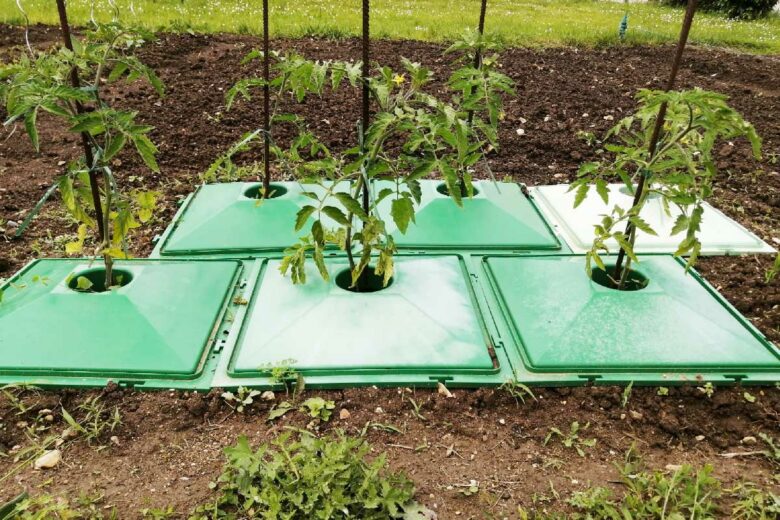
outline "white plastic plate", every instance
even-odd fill
[[[615,204],[627,210],[632,205],[633,197],[623,184],[610,184],[609,205],[605,204],[593,187],[579,207],[574,208],[575,191],[569,192],[569,184],[533,187],[529,190],[544,214],[567,243],[574,253],[582,253],[590,249],[594,235],[593,226],[601,221],[603,215],[609,213]],[[775,249],[738,223],[709,204],[705,203],[699,238],[702,244],[702,254],[711,256],[750,253],[774,253]],[[651,198],[647,202],[641,216],[659,235],[655,236],[638,231],[635,249],[637,253],[673,253],[684,237],[680,234],[671,237],[671,230],[680,211],[675,207],[670,207],[671,217],[665,213],[660,199]],[[607,242],[610,252],[618,252],[618,246],[615,241]]]

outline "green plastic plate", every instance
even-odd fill
[[[562,246],[531,200],[523,194],[519,185],[512,183],[496,183],[489,181],[478,181],[474,183],[476,194],[471,198],[463,198],[463,206],[459,206],[448,196],[439,192],[445,186],[439,181],[427,180],[422,182],[422,198],[415,219],[404,234],[391,228],[396,243],[400,248],[478,250],[559,250]],[[390,215],[390,197],[381,203],[381,211],[386,221],[392,226],[393,221]],[[383,188],[383,183],[377,183],[376,190]]]
[[[268,260],[262,269],[229,368],[231,377],[253,377],[272,367],[287,364],[304,374],[336,375],[348,373],[378,372],[400,374],[414,372],[430,374],[477,373],[498,372],[490,353],[489,341],[475,304],[462,259],[457,256],[407,257],[399,256],[396,261],[396,275],[388,288],[377,292],[356,294],[338,287],[333,281],[339,273],[349,267],[343,258],[325,260],[332,281],[323,282],[313,266],[309,266],[306,285],[294,285],[280,274],[278,260]]]
[[[87,260],[39,260],[31,263],[4,287],[4,296],[0,309],[0,375],[25,375],[31,378],[52,376],[147,377],[179,379],[195,377],[199,372],[236,281],[241,263],[229,261],[168,261],[134,260],[117,262],[116,267],[132,277],[126,286],[101,293],[81,293],[69,288],[69,281],[91,269]]]
[[[161,256],[194,255],[217,253],[229,253],[238,256],[247,257],[263,251],[281,251],[297,242],[299,237],[309,231],[310,221],[300,233],[295,231],[296,214],[302,206],[314,202],[301,193],[307,190],[315,193],[321,189],[313,185],[302,186],[293,182],[280,182],[271,184],[281,195],[264,201],[248,196],[246,192],[257,189],[258,183],[229,183],[201,185],[179,214],[160,249]],[[326,225],[330,222],[326,217],[323,221]]]
[[[528,370],[539,372],[597,373],[608,372],[685,372],[731,374],[738,379],[748,372],[763,371],[780,371],[780,352],[693,272],[687,274],[680,262],[669,256],[644,256],[635,268],[651,281],[645,288],[637,291],[618,291],[598,285],[585,275],[583,256],[509,257],[494,256],[485,260],[491,283]]]

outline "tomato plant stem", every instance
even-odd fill
[[[81,132],[82,145],[84,150],[86,165],[89,171],[90,187],[95,211],[98,228],[98,240],[102,241],[105,235],[105,229],[102,218],[103,212],[99,186],[96,172],[93,168],[94,159],[89,137],[88,132]],[[65,0],[57,0],[57,4],[64,46],[69,50],[73,52],[73,47],[65,3]],[[80,81],[78,76],[78,72],[74,66],[70,72],[71,82],[74,88],[80,88]],[[84,107],[78,99],[75,103],[76,111],[80,114],[84,112]]]
[[[694,17],[698,4],[698,0],[689,0],[683,22],[680,35],[675,54],[669,79],[665,87],[667,92],[673,89],[679,69]],[[665,102],[660,105],[658,113],[648,146],[648,160],[653,160],[666,116],[667,108],[667,103]],[[613,279],[619,280],[618,289],[622,289],[624,283],[627,278],[627,274],[630,269],[630,259],[626,260],[626,252],[621,246],[616,260]],[[642,171],[640,175],[634,195],[632,209],[638,206],[643,199],[643,194],[648,181],[646,172]],[[633,249],[636,237],[636,227],[630,220],[626,226],[625,235]],[[625,274],[623,270],[623,261],[626,261]]]

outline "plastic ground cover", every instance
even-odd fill
[[[321,192],[321,187],[291,182],[274,183],[284,192],[281,196],[263,201],[246,196],[246,192],[257,188],[257,183],[226,183],[202,185],[185,202],[153,253],[152,257],[187,256],[211,256],[249,258],[273,255],[296,243],[299,237],[309,231],[310,222],[299,233],[294,230],[295,217],[301,206],[314,203],[303,191]],[[421,180],[422,198],[416,217],[416,224],[412,224],[404,235],[392,227],[389,198],[380,203],[380,212],[387,222],[399,248],[435,251],[450,250],[562,251],[562,245],[532,201],[523,194],[518,184],[475,181],[476,193],[473,198],[465,198],[461,207],[436,189],[442,184],[438,181]],[[387,183],[379,182],[372,187],[375,196]],[[326,217],[323,222],[326,226],[335,224]],[[346,183],[340,190],[348,190]],[[328,204],[339,205],[334,200]]]
[[[214,334],[232,294],[241,265],[234,261],[175,261],[133,260],[117,262],[116,269],[132,279],[126,286],[101,293],[81,293],[68,287],[71,280],[100,267],[85,260],[37,260],[28,265],[3,287],[3,299],[0,310],[0,381],[11,382],[22,380],[42,385],[69,383],[96,386],[111,380],[143,383],[147,380],[168,381],[165,386],[204,385],[200,377],[214,339]]]
[[[632,207],[633,197],[624,184],[611,184],[609,188],[609,203],[605,204],[593,188],[585,199],[578,207],[574,208],[575,191],[569,192],[569,185],[534,186],[530,191],[542,211],[575,253],[581,253],[590,249],[593,238],[593,225],[600,222],[602,215],[607,214],[615,204],[625,209]],[[754,234],[709,204],[705,203],[699,238],[702,244],[702,255],[720,255],[750,253],[774,253],[775,249]],[[671,231],[681,210],[675,206],[670,206],[670,215],[665,212],[660,198],[651,194],[642,212],[642,216],[656,232],[657,236],[638,230],[635,251],[641,253],[674,253],[682,239],[681,235],[671,236]],[[618,244],[613,240],[606,242],[611,251],[618,251]]]
[[[260,201],[250,192],[258,190],[258,183],[235,183],[203,184],[185,202],[160,246],[160,256],[190,256],[214,253],[242,257],[255,256],[259,253],[282,250],[298,242],[298,237],[309,231],[311,221],[299,233],[294,230],[296,215],[302,206],[313,203],[312,199],[302,193],[309,191],[318,193],[322,189],[315,185],[304,185],[294,182],[273,183],[272,187],[280,196]],[[326,217],[324,223],[333,225]]]
[[[391,226],[389,230],[393,235],[398,247],[404,249],[438,250],[443,249],[472,250],[560,250],[561,245],[530,199],[524,194],[518,184],[487,181],[474,181],[474,197],[464,197],[459,207],[446,193],[444,184],[439,181],[427,180],[421,182],[422,194],[421,201],[415,216],[415,225],[410,225],[404,235],[393,228],[390,212],[391,198],[384,199],[379,211]],[[386,184],[378,183],[375,190],[381,190]]]
[[[646,288],[636,291],[618,291],[601,286],[585,276],[583,256],[564,256],[526,257],[497,256],[483,258],[483,270],[490,280],[495,305],[502,318],[502,341],[511,341],[522,365],[516,365],[518,378],[530,383],[585,380],[609,382],[643,381],[661,384],[685,381],[710,380],[718,381],[769,382],[780,377],[780,351],[695,273],[686,274],[681,262],[669,256],[644,256],[636,269],[650,280]]]
[[[263,377],[271,367],[288,365],[306,377],[313,376],[344,376],[371,381],[371,375],[392,376],[400,383],[417,374],[430,384],[430,378],[451,376],[455,374],[494,375],[500,371],[492,357],[492,346],[467,279],[468,275],[462,257],[448,256],[402,256],[397,259],[396,274],[388,288],[377,292],[356,294],[340,287],[334,282],[339,272],[349,268],[344,257],[325,260],[331,280],[324,281],[313,266],[309,266],[306,286],[295,286],[278,272],[279,260],[271,259],[262,263],[252,298],[227,368],[227,377],[236,379]]]
[[[529,385],[636,384],[670,385],[687,382],[765,384],[780,380],[778,350],[694,271],[686,275],[681,262],[668,255],[644,255],[638,268],[650,278],[649,286],[629,294],[595,286],[584,274],[584,256],[571,255],[518,186],[478,182],[480,195],[503,202],[484,212],[478,204],[460,208],[436,192],[436,181],[423,184],[423,203],[416,226],[430,228],[416,238],[412,223],[405,252],[398,253],[394,282],[388,289],[370,294],[354,294],[334,286],[333,279],[348,264],[342,251],[329,251],[325,257],[332,281],[324,282],[311,264],[306,286],[295,286],[278,272],[281,250],[297,240],[290,224],[303,201],[297,183],[282,183],[287,195],[260,204],[244,195],[252,182],[204,186],[184,204],[152,255],[158,259],[171,244],[179,244],[176,258],[125,261],[134,281],[116,294],[86,295],[74,293],[62,285],[86,260],[34,261],[5,286],[5,299],[0,305],[0,350],[13,353],[0,362],[0,383],[29,382],[46,386],[102,386],[111,381],[138,388],[279,387],[270,377],[270,368],[286,365],[303,375],[309,388],[342,388],[352,386],[432,386],[441,381],[452,387],[499,386],[511,378]],[[124,294],[130,307],[92,305],[84,312],[83,301],[119,301]],[[47,304],[65,296],[78,310],[56,311]],[[144,319],[167,324],[145,329]],[[138,345],[131,340],[140,333],[146,338]],[[468,223],[483,218],[490,226]],[[499,206],[506,212],[490,220]],[[520,230],[525,238],[508,236]],[[18,295],[16,285],[28,284]],[[519,228],[516,217],[528,225]],[[543,248],[558,243],[561,249]]]

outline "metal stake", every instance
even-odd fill
[[[87,132],[83,131],[81,135],[82,144],[89,173],[89,179],[94,208],[97,216],[96,220],[98,228],[98,239],[102,242],[105,235],[105,230],[103,220],[103,212],[99,186],[97,177],[97,173],[94,169],[94,157],[90,142],[90,138]],[[66,11],[65,0],[56,0],[64,46],[70,51],[74,50]],[[77,89],[81,87],[77,69],[73,67],[70,72],[70,77],[72,86]],[[76,112],[80,114],[84,112],[84,108],[80,101],[75,101]]]
[[[264,166],[263,189],[263,198],[268,198],[270,194],[270,146],[271,138],[270,107],[270,93],[269,40],[269,17],[268,0],[263,0],[263,72],[264,84],[263,88],[264,98],[264,117],[263,121],[264,137]]]
[[[698,0],[689,0],[682,26],[673,62],[670,76],[664,90],[667,92],[673,89],[680,66],[684,49],[686,45],[696,9],[698,5]],[[652,159],[655,153],[667,112],[667,103],[663,102],[660,106],[648,147],[648,159]],[[647,178],[643,171],[636,189],[632,208],[638,204],[644,192]],[[625,257],[625,250],[621,247],[615,265],[614,280],[622,280],[622,267]],[[636,231],[635,226],[630,221],[626,227],[625,235],[630,242]]]

